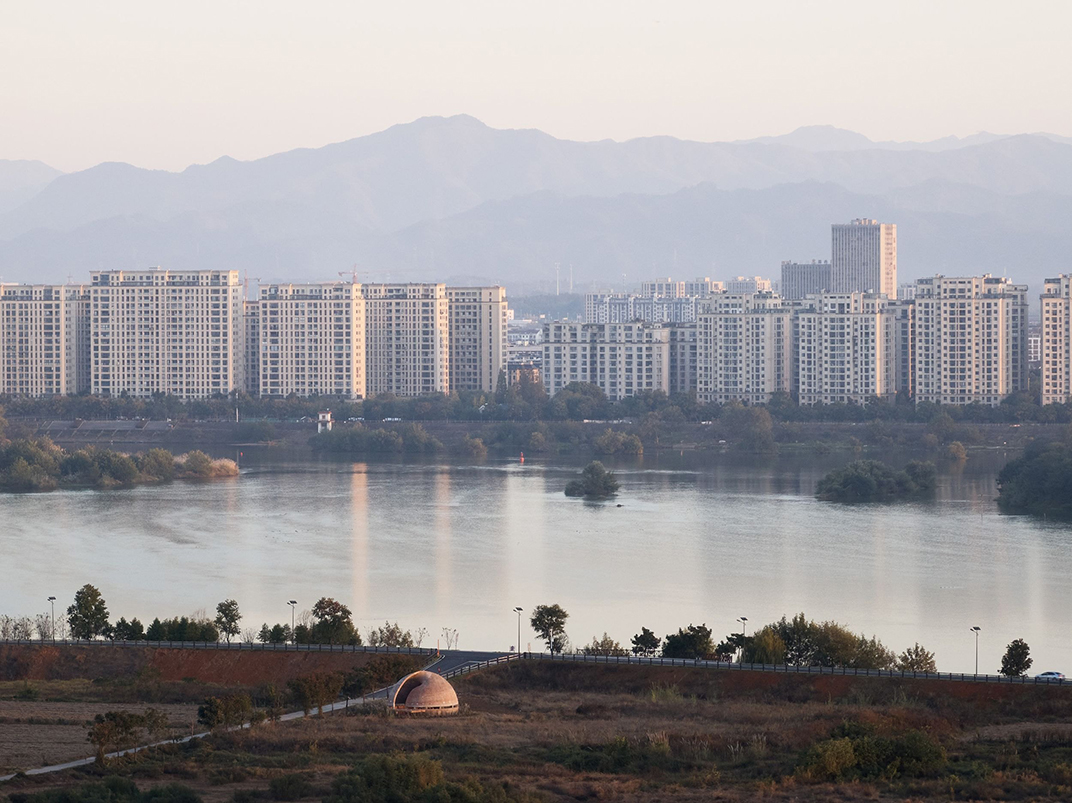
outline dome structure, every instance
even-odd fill
[[[428,671],[417,671],[405,677],[390,690],[390,704],[392,709],[400,713],[430,715],[444,715],[457,713],[459,705],[457,695],[450,683],[439,675]]]

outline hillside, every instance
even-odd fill
[[[331,279],[355,265],[362,280],[431,278],[500,281],[518,292],[548,286],[555,262],[575,265],[575,282],[600,286],[655,274],[731,276],[740,273],[776,274],[781,260],[829,257],[829,223],[864,216],[898,222],[903,280],[938,271],[989,270],[1032,282],[1065,267],[1072,237],[1066,224],[1072,191],[1072,145],[1052,135],[988,136],[923,143],[874,143],[852,132],[820,126],[746,142],[700,143],[659,136],[628,141],[572,142],[534,130],[497,130],[465,116],[426,118],[354,140],[242,162],[226,157],[176,173],[110,163],[62,176],[45,166],[0,165],[0,272],[6,280],[58,281],[102,267],[234,267],[264,279]]]

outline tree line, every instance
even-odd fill
[[[147,627],[139,618],[111,620],[107,604],[100,590],[88,583],[75,593],[73,602],[55,622],[55,631],[50,611],[31,617],[0,616],[0,639],[27,640],[78,639],[82,640],[143,641],[228,642],[240,638],[246,643],[282,644],[286,643],[343,645],[383,647],[419,648],[431,637],[428,629],[405,630],[396,622],[368,629],[364,640],[354,624],[352,611],[348,606],[330,597],[322,597],[307,611],[302,612],[293,628],[289,623],[263,624],[259,630],[241,629],[242,615],[237,600],[227,599],[217,603],[214,616],[200,615],[153,619]],[[458,630],[443,627],[441,641],[449,650],[457,644]]]
[[[704,624],[690,624],[662,637],[645,627],[633,636],[629,646],[624,646],[606,633],[576,651],[584,655],[658,657],[801,667],[827,667],[935,673],[937,669],[934,653],[916,643],[897,654],[876,638],[854,633],[843,625],[831,621],[817,622],[800,613],[790,618],[784,617],[762,627],[751,635],[732,633],[716,643],[712,630]],[[572,650],[565,628],[569,615],[559,604],[536,606],[530,618],[530,625],[552,654],[561,654]],[[998,673],[1008,677],[1023,677],[1032,665],[1029,647],[1022,639],[1016,639],[1008,645]]]
[[[551,398],[542,383],[523,375],[518,382],[508,385],[502,371],[495,392],[461,391],[405,399],[385,393],[361,402],[338,396],[267,398],[252,397],[240,392],[208,399],[186,400],[158,393],[149,398],[78,396],[25,397],[0,395],[0,403],[11,417],[62,419],[170,419],[174,421],[234,421],[236,406],[244,418],[293,422],[330,408],[337,419],[364,418],[372,422],[394,417],[410,421],[450,420],[461,421],[542,421],[626,418],[657,412],[670,420],[701,421],[716,419],[724,405],[698,403],[694,392],[670,395],[662,391],[646,391],[619,401],[610,401],[596,384],[572,383]],[[928,402],[915,403],[903,392],[893,399],[872,397],[866,404],[800,405],[789,393],[776,393],[763,408],[781,422],[863,422],[879,420],[926,424],[943,413],[958,421],[981,423],[1072,423],[1072,403],[1041,405],[1035,389],[1010,394],[996,408],[987,405],[943,406]]]
[[[106,488],[129,486],[141,483],[166,482],[177,478],[200,479],[238,474],[237,466],[230,460],[215,460],[202,452],[194,451],[178,456],[164,449],[154,448],[142,453],[132,455],[90,446],[72,450],[63,449],[47,438],[0,441],[0,490],[20,492],[53,490],[62,487],[83,487]]]

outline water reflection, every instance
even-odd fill
[[[9,569],[0,591],[0,611],[20,615],[43,611],[48,593],[66,601],[86,581],[100,586],[115,618],[182,615],[235,596],[243,607],[245,628],[289,619],[288,598],[307,610],[319,596],[335,596],[352,606],[362,631],[389,619],[410,628],[458,628],[462,646],[504,648],[517,640],[513,607],[558,602],[571,612],[569,634],[578,645],[605,631],[624,642],[643,625],[663,634],[690,622],[706,622],[720,636],[735,629],[742,614],[756,625],[800,610],[817,619],[837,619],[900,650],[918,641],[937,652],[941,669],[968,670],[975,661],[970,625],[982,626],[981,663],[994,670],[1008,640],[1027,638],[1040,669],[1072,669],[1072,650],[1067,635],[1072,596],[1065,579],[1071,569],[1067,527],[997,514],[995,479],[1005,454],[973,455],[966,463],[942,465],[936,502],[843,507],[813,500],[814,485],[826,471],[849,460],[846,454],[765,459],[685,453],[614,462],[624,488],[615,504],[591,504],[565,498],[561,490],[585,460],[490,461],[484,464],[318,462],[247,450],[239,480],[142,488],[121,492],[68,492],[0,498],[0,550]],[[889,462],[902,465],[912,456],[887,455]]]

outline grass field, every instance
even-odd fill
[[[320,800],[330,796],[334,779],[351,778],[354,765],[371,759],[442,767],[443,784],[432,789],[440,797],[402,796],[396,800],[551,801],[584,800],[658,801],[835,800],[1072,800],[1072,690],[1065,689],[708,671],[683,668],[529,663],[505,665],[456,680],[462,709],[457,717],[427,719],[394,717],[381,707],[285,723],[264,723],[249,731],[220,733],[202,742],[164,748],[134,758],[49,777],[20,778],[0,788],[20,802],[28,793],[75,786],[111,773],[131,778],[142,788],[177,782],[190,787],[205,801]],[[105,704],[18,701],[0,704],[0,733],[33,719],[47,740],[56,734],[58,749],[76,738],[77,725]],[[490,796],[444,797],[448,785],[466,783]],[[190,721],[192,705],[174,705],[166,711],[178,728]]]

